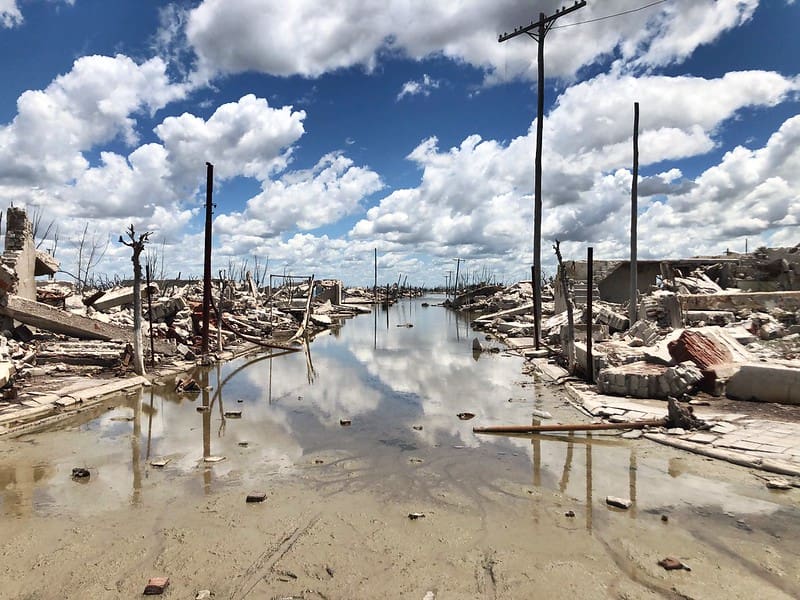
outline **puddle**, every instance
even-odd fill
[[[263,354],[192,374],[203,390],[196,394],[177,394],[167,384],[106,402],[59,429],[0,443],[0,516],[85,514],[123,505],[144,506],[162,499],[153,489],[169,485],[175,494],[209,495],[227,487],[283,477],[303,477],[327,486],[345,473],[350,486],[377,486],[399,496],[415,485],[449,486],[450,492],[468,502],[487,503],[478,490],[524,498],[536,489],[560,494],[562,505],[575,512],[575,523],[589,531],[613,519],[653,518],[665,514],[708,520],[723,513],[736,516],[719,521],[726,527],[743,519],[756,526],[771,514],[793,514],[778,498],[757,487],[711,478],[695,468],[700,459],[675,457],[677,453],[608,435],[542,435],[530,437],[479,436],[472,433],[472,426],[530,423],[532,409],[551,411],[556,421],[576,420],[579,416],[548,388],[523,380],[520,359],[489,353],[473,356],[472,339],[483,335],[470,331],[468,318],[433,305],[438,299],[417,299],[349,320],[339,329],[314,341],[309,352]],[[625,512],[606,507],[605,496],[628,497],[634,504]],[[73,467],[89,469],[88,481],[77,484],[70,476]],[[469,422],[458,419],[465,411],[476,415]],[[151,464],[155,459],[169,459],[161,468]]]

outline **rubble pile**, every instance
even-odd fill
[[[541,338],[555,361],[565,365],[569,336],[566,308],[567,300],[574,305],[574,341],[577,373],[587,376],[591,373],[600,393],[639,398],[684,398],[702,392],[719,397],[800,404],[800,245],[789,249],[760,249],[753,254],[670,261],[646,261],[640,266],[637,320],[629,324],[628,292],[630,265],[623,261],[599,261],[594,268],[592,315],[586,309],[587,282],[575,282],[574,275],[589,272],[584,263],[569,262],[567,270],[573,277],[566,293],[556,286],[554,303],[543,303]],[[468,303],[452,303],[456,307],[482,313],[472,321],[473,328],[505,341],[531,358],[540,354],[533,351],[534,322],[530,282],[523,282]],[[586,341],[590,334],[593,342],[590,366]],[[553,314],[554,306],[565,309]]]

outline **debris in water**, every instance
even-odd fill
[[[791,489],[792,485],[788,480],[781,478],[772,478],[766,480],[766,487],[770,489],[781,490],[787,490]]]
[[[242,411],[238,410],[234,410],[236,411],[225,411],[223,415],[227,418],[241,418],[242,416]]]
[[[243,403],[244,401],[243,399],[239,398],[238,400],[237,398],[237,403]]]
[[[76,467],[72,469],[72,479],[86,479],[90,477],[90,473],[89,469]]]
[[[413,327],[413,324],[409,323],[405,323],[403,324],[397,324],[396,327],[410,328]]]
[[[418,463],[416,464],[423,463],[424,461],[424,460],[420,458],[416,457],[411,457],[409,460],[410,463]]]
[[[417,520],[417,519],[425,517],[425,514],[420,512],[413,512],[408,514],[408,518],[411,520]]]
[[[324,464],[324,460],[320,459],[315,459],[314,462],[314,464]]]
[[[458,418],[462,420],[469,420],[477,416],[473,413],[469,412],[462,412],[457,414]]]
[[[226,456],[206,456],[208,457],[204,457],[204,462],[209,463],[214,463],[219,462],[225,460]]]
[[[247,447],[249,446],[249,442],[247,441],[239,441],[238,444],[239,447]]]
[[[210,408],[209,406],[201,405],[202,406],[197,406],[196,409],[197,412],[207,412],[211,409]]]
[[[162,595],[169,584],[169,578],[165,577],[154,577],[149,579],[147,584],[144,590],[143,595]]]
[[[419,431],[423,430],[423,426],[421,425],[415,425],[411,428],[417,431]]]
[[[429,303],[426,302],[422,302],[421,305],[421,307],[429,307]]]
[[[130,416],[116,416],[110,418],[110,421],[119,422],[130,422],[134,420],[134,417]]]
[[[669,519],[668,515],[664,514],[662,515],[661,516],[661,521],[665,523],[666,523],[670,520]]]
[[[684,569],[691,572],[691,568],[686,565],[679,560],[672,557],[667,557],[657,562],[657,564],[662,567],[666,570],[677,570]]]
[[[341,426],[350,426],[352,422],[350,419],[341,418],[340,421],[339,420]]]
[[[632,504],[632,500],[618,497],[608,496],[606,498],[606,505],[613,506],[622,509],[628,509]]]
[[[175,391],[181,393],[199,393],[201,389],[200,385],[192,378],[185,380],[178,378],[176,380]]]
[[[195,596],[195,600],[206,600],[212,597],[212,594],[210,590],[199,590]]]
[[[544,419],[552,419],[552,415],[548,412],[543,410],[533,409],[532,411],[532,415],[539,418]]]
[[[254,491],[256,492],[251,492],[247,495],[246,500],[247,503],[259,503],[265,501],[267,495],[266,492],[258,491]]]
[[[574,511],[570,510],[565,513],[566,518],[567,517],[568,517],[572,518],[576,516]]]
[[[167,465],[171,460],[170,458],[162,458],[160,459],[155,459],[150,462],[150,465],[154,467],[161,468]]]

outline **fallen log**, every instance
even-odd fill
[[[473,433],[499,434],[508,433],[522,434],[544,432],[594,431],[599,430],[630,429],[640,429],[648,427],[660,427],[666,425],[666,419],[656,419],[654,420],[632,421],[617,423],[587,423],[569,424],[537,425],[478,427],[473,427]]]

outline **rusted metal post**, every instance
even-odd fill
[[[206,200],[205,235],[204,258],[204,288],[202,311],[202,355],[207,355],[209,348],[209,329],[210,309],[212,292],[211,287],[211,256],[212,234],[212,221],[213,205],[212,201],[213,189],[213,166],[210,162],[206,162],[207,168]]]
[[[588,246],[587,253],[587,305],[586,303],[587,317],[586,366],[586,370],[589,382],[594,383],[592,343],[593,321],[593,248]]]

